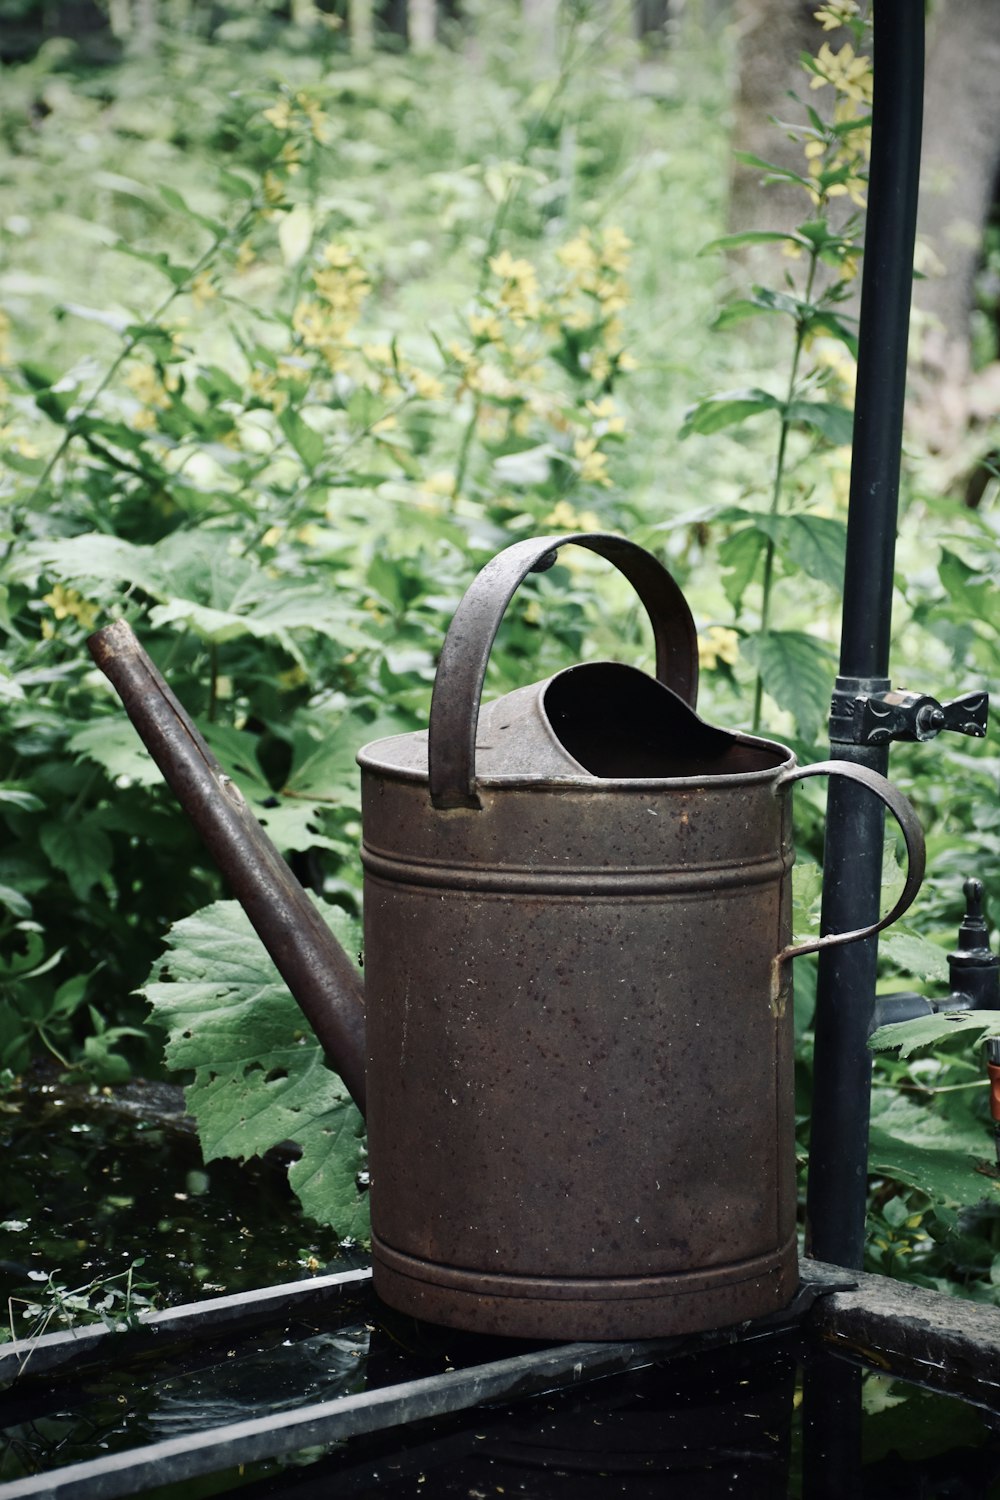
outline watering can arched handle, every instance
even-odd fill
[[[571,543],[592,550],[614,564],[633,585],[649,617],[656,643],[656,677],[694,707],[696,701],[698,674],[697,632],[686,599],[672,576],[651,553],[624,538],[605,533],[575,533],[528,539],[505,548],[480,571],[460,602],[445,637],[435,681],[429,723],[429,777],[431,801],[437,808],[480,807],[476,793],[475,745],[482,690],[490,652],[505,611],[519,585],[532,571],[544,571],[555,562],[558,548]]]
[[[866,767],[842,760],[830,760],[783,772],[777,779],[774,790],[779,793],[796,781],[815,775],[841,775],[868,788],[888,807],[896,819],[902,832],[907,853],[907,872],[902,890],[892,909],[877,922],[866,927],[845,932],[828,934],[806,942],[789,945],[777,955],[776,966],[792,958],[870,937],[892,924],[908,909],[918,892],[924,875],[926,851],[922,828],[910,801],[882,775]]]

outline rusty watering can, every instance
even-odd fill
[[[362,775],[366,1012],[356,972],[123,621],[91,638],[93,655],[117,687],[140,733],[222,868],[354,1098],[368,1116],[375,1289],[396,1309],[455,1327],[531,1338],[612,1339],[685,1333],[763,1315],[786,1304],[797,1288],[791,958],[874,934],[908,908],[923,878],[924,840],[910,803],[880,775],[840,760],[800,768],[786,746],[708,725],[695,714],[698,645],[691,613],[678,586],[653,555],[619,537],[587,532],[515,543],[487,564],[461,601],[443,644],[427,732],[384,738],[359,752]],[[616,662],[585,663],[480,707],[488,655],[508,602],[529,571],[545,569],[570,542],[611,560],[636,588],[654,630],[657,678]],[[791,945],[792,784],[818,774],[845,775],[872,790],[898,818],[909,854],[905,886],[893,909],[872,927]]]

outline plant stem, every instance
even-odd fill
[[[40,494],[77,433],[79,423],[90,414],[97,402],[109,386],[124,362],[142,342],[143,332],[139,331],[127,337],[118,353],[82,407],[67,424],[64,434],[42,472],[26,503],[29,509]],[[186,292],[199,274],[206,269],[222,246],[243,233],[260,209],[255,199],[233,227],[215,238],[190,269],[184,281],[170,290],[141,325],[142,330],[158,323],[178,297]]]
[[[785,463],[790,424],[788,413],[794,397],[800,363],[805,341],[805,322],[800,316],[796,322],[795,340],[786,396],[782,412],[769,515],[773,517],[779,513],[783,489]],[[758,639],[763,641],[768,634],[773,583],[775,544],[773,536],[768,536],[766,544],[762,588],[761,616]],[[763,691],[763,678],[759,665],[756,675],[751,733],[758,733],[761,723]],[[818,262],[818,253],[813,249],[810,253],[808,270],[803,302],[808,304],[811,299]]]

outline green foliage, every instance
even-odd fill
[[[437,651],[455,603],[479,566],[505,543],[553,529],[620,529],[657,549],[680,579],[702,627],[703,711],[727,726],[766,729],[809,759],[821,737],[833,676],[844,545],[855,338],[853,320],[869,99],[865,62],[818,51],[807,82],[837,96],[828,119],[807,104],[786,128],[803,143],[802,171],[750,163],[803,191],[803,221],[791,229],[722,236],[726,57],[692,25],[677,38],[685,63],[660,96],[633,91],[633,47],[610,10],[576,5],[551,77],[541,77],[504,6],[478,16],[475,55],[354,53],[334,30],[218,11],[95,73],[53,43],[7,74],[0,171],[11,204],[0,249],[0,495],[0,823],[0,1066],[21,1070],[39,1047],[105,1081],[157,1063],[138,987],[172,923],[171,947],[146,991],[170,1033],[169,1066],[194,1072],[189,1096],[207,1153],[253,1154],[293,1138],[304,1152],[291,1174],[308,1210],[346,1236],[364,1237],[359,1125],[252,937],[229,906],[214,904],[219,883],[86,651],[86,634],[110,618],[128,618],[297,873],[352,914],[359,904],[356,748],[365,741],[425,724]],[[994,1296],[995,1186],[974,1163],[988,1154],[982,1086],[955,1060],[951,1021],[929,1057],[878,1062],[887,1108],[875,1110],[873,1252],[894,1268]],[[913,443],[901,535],[894,657],[900,678],[944,698],[995,673],[999,631],[995,522],[941,495],[932,461]],[[896,750],[893,769],[927,825],[931,869],[913,928],[883,941],[883,985],[939,985],[969,872],[990,880],[1000,854],[997,761],[989,746],[944,741]],[[592,559],[568,554],[523,589],[497,642],[488,685],[504,692],[590,654],[649,660],[649,644],[629,591]],[[797,927],[817,924],[822,794],[798,789]],[[776,275],[719,305],[720,260],[698,255],[707,240],[716,252],[773,250]],[[796,974],[801,1114],[808,1113],[812,964]],[[221,46],[197,35],[219,23]]]
[[[194,1073],[186,1092],[187,1107],[197,1119],[205,1161],[224,1155],[244,1159],[291,1140],[302,1150],[288,1176],[307,1214],[333,1227],[343,1239],[364,1240],[368,1237],[367,1203],[357,1182],[365,1164],[363,1122],[338,1077],[325,1065],[320,1047],[305,1028],[300,1014],[237,902],[221,902],[183,920],[172,929],[165,961],[158,965],[143,989],[159,1022],[168,1030],[166,1061],[178,1071]],[[337,908],[318,903],[338,937],[356,952],[360,936]]]
[[[141,1257],[132,1261],[128,1269],[114,1276],[93,1279],[74,1288],[57,1279],[60,1273],[28,1272],[30,1279],[39,1284],[24,1296],[9,1298],[9,1323],[7,1329],[0,1329],[0,1338],[26,1346],[19,1373],[26,1371],[31,1359],[31,1340],[51,1331],[70,1330],[79,1326],[98,1323],[113,1331],[123,1331],[138,1326],[141,1312],[152,1309],[155,1287],[134,1274],[145,1263]]]

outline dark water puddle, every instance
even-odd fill
[[[716,1500],[716,1496],[819,1500],[909,1499],[996,1500],[1000,1495],[1000,1422],[995,1414],[851,1363],[788,1331],[679,1357],[650,1368],[515,1403],[499,1404],[351,1439],[339,1445],[146,1492],[152,1500],[186,1500],[238,1490],[248,1500],[276,1496],[480,1500],[499,1495],[549,1500]],[[235,1342],[219,1341],[128,1369],[107,1369],[69,1380],[23,1378],[7,1391],[0,1444],[0,1478],[4,1480],[240,1420],[496,1358],[525,1346],[434,1329],[390,1314],[363,1290],[327,1329],[299,1321]]]
[[[0,1302],[5,1318],[8,1297],[36,1294],[50,1272],[69,1289],[124,1272],[133,1260],[144,1260],[139,1276],[157,1289],[156,1305],[171,1305],[222,1292],[237,1292],[287,1281],[340,1257],[336,1235],[302,1219],[279,1160],[253,1161],[243,1166],[225,1159],[205,1165],[177,1090],[150,1084],[107,1092],[42,1080],[0,1096]],[[29,1324],[15,1303],[15,1320],[22,1335]]]

